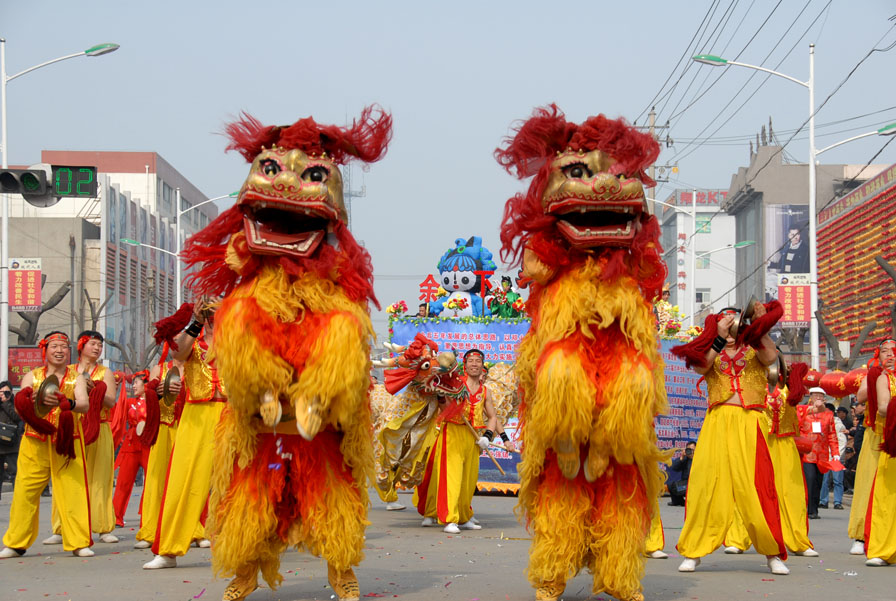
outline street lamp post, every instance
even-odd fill
[[[809,239],[810,279],[810,347],[812,369],[819,369],[819,331],[816,313],[818,309],[817,231],[817,188],[816,177],[817,155],[843,143],[871,135],[889,135],[896,134],[896,124],[892,124],[878,130],[850,138],[817,151],[815,145],[815,88],[814,67],[815,44],[809,44],[809,78],[805,82],[776,71],[759,66],[727,60],[713,55],[699,55],[692,57],[693,61],[714,66],[740,66],[768,73],[788,80],[807,88],[809,97]]]
[[[0,379],[4,380],[8,379],[9,341],[9,284],[8,280],[9,246],[9,194],[3,194],[0,200],[0,245]],[[108,43],[95,45],[83,51],[56,58],[28,68],[11,76],[7,76],[6,65],[6,40],[0,37],[0,130],[0,152],[2,152],[2,168],[6,169],[8,165],[7,118],[7,83],[32,71],[61,61],[82,56],[95,57],[113,52],[119,48],[118,44]]]
[[[177,187],[175,197],[176,206],[175,217],[175,226],[176,248],[175,256],[177,289],[176,300],[176,307],[179,308],[183,301],[182,272],[182,263],[179,255],[182,249],[183,242],[180,221],[182,215],[192,210],[209,203],[228,198],[234,198],[238,196],[238,192],[233,192],[229,194],[209,199],[199,203],[192,205],[185,210],[181,210],[181,201],[180,188]]]

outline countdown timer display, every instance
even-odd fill
[[[93,166],[68,166],[52,165],[52,196],[62,197],[95,198],[97,194],[97,168]]]

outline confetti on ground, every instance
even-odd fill
[[[193,596],[194,599],[198,599],[199,598],[205,593],[206,589],[204,588],[203,588],[198,595]]]
[[[765,582],[773,582],[776,580],[774,579],[769,579],[763,578],[762,581]]]
[[[444,587],[448,588],[447,587],[451,584],[451,581],[447,581],[449,582],[445,583]]]
[[[856,576],[858,575],[857,572],[853,571],[849,571],[847,572],[843,572],[843,575],[848,576]]]

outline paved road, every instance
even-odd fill
[[[452,537],[435,528],[421,528],[416,511],[386,512],[377,500],[370,511],[365,562],[357,570],[363,597],[429,601],[447,599],[460,601],[529,600],[535,596],[524,576],[530,537],[513,515],[514,497],[475,497],[474,508],[485,529]],[[773,576],[766,570],[764,558],[751,551],[741,556],[724,555],[720,550],[705,559],[695,574],[678,574],[674,547],[683,519],[682,508],[666,506],[666,498],[661,505],[670,560],[649,560],[643,583],[647,601],[779,599],[789,601],[847,601],[896,599],[896,568],[865,568],[863,557],[849,556],[846,530],[848,511],[821,510],[823,519],[812,522],[812,537],[821,556],[817,558],[792,557],[788,562],[792,572],[789,576]],[[178,568],[145,572],[140,566],[152,556],[149,551],[132,549],[140,490],[136,490],[126,518],[130,525],[117,531],[123,541],[117,544],[95,543],[96,558],[78,559],[55,547],[42,546],[39,541],[49,535],[49,499],[41,499],[41,537],[23,558],[0,560],[0,601],[68,600],[87,601],[220,599],[227,582],[211,575],[209,549],[193,549],[178,561]],[[327,585],[325,562],[291,550],[282,557],[283,586],[275,592],[263,587],[249,597],[250,601],[273,600],[331,600],[332,592]],[[563,599],[581,601],[590,599],[591,578],[583,573],[569,582]],[[11,498],[7,485],[0,503],[0,530],[6,530]],[[409,503],[411,497],[402,495],[402,501]],[[599,594],[592,599],[612,599]]]

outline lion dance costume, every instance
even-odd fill
[[[374,298],[370,257],[348,231],[339,165],[356,158],[368,164],[383,157],[391,135],[391,116],[372,106],[350,127],[323,126],[306,117],[289,126],[265,126],[248,115],[227,127],[232,148],[253,164],[235,205],[189,241],[184,256],[188,264],[201,266],[193,282],[198,293],[224,297],[215,316],[214,360],[228,391],[228,406],[218,425],[209,518],[213,541],[212,558],[215,573],[234,577],[223,598],[240,600],[256,589],[258,570],[273,589],[280,585],[279,556],[289,544],[305,549],[327,560],[329,582],[341,600],[360,598],[352,567],[361,561],[368,502],[367,481],[373,470],[370,412],[368,402],[370,362],[368,341],[374,336],[367,306]]]
[[[520,346],[516,369],[522,390],[521,410],[523,457],[520,467],[520,504],[534,533],[527,574],[539,600],[558,600],[568,579],[585,566],[594,574],[593,592],[605,591],[621,599],[642,599],[640,580],[644,567],[643,553],[663,478],[659,465],[665,455],[657,448],[653,420],[667,405],[652,306],[667,273],[660,254],[658,222],[648,214],[642,184],[651,182],[643,170],[659,156],[656,141],[620,120],[592,116],[580,125],[569,123],[554,105],[537,110],[495,154],[500,164],[520,178],[535,176],[526,194],[518,194],[506,203],[502,227],[502,258],[523,264],[523,274],[533,280],[527,308],[533,324]]]

